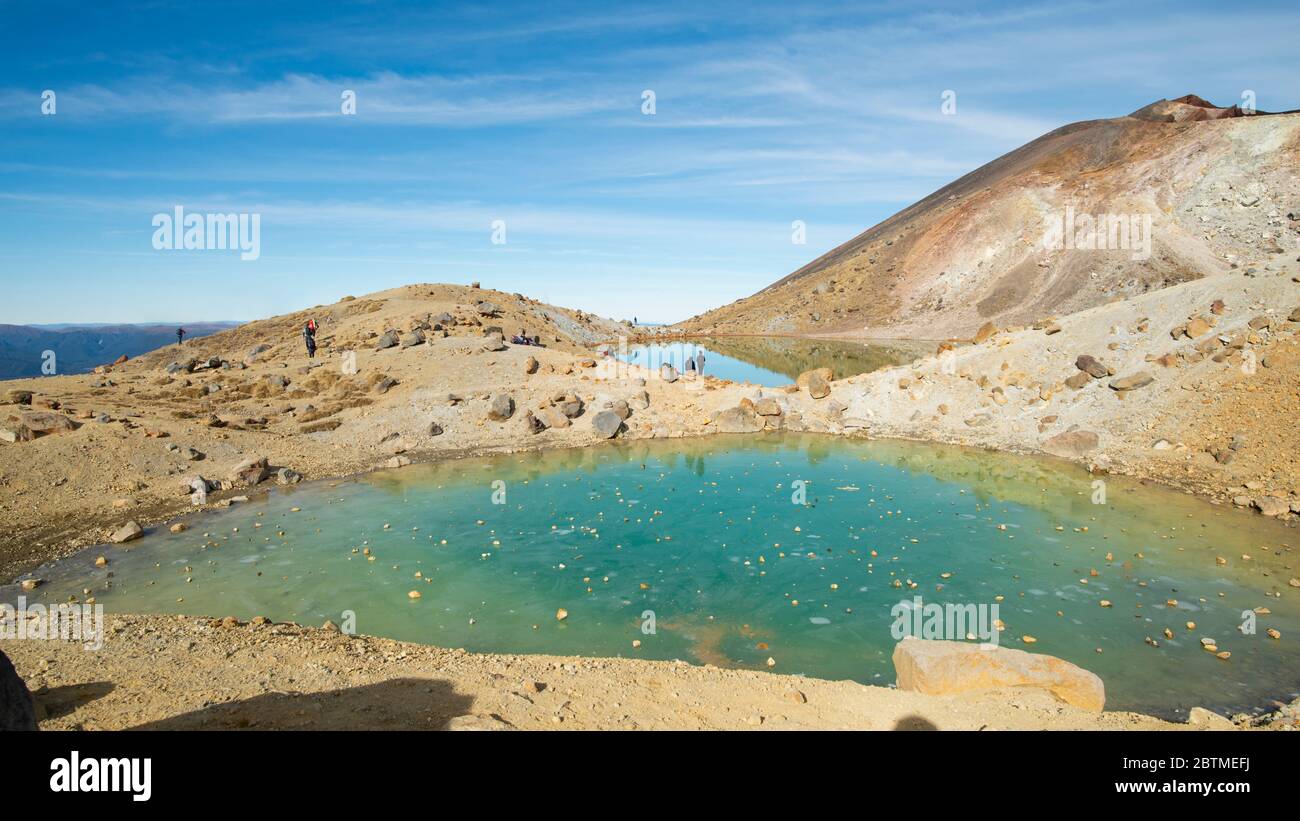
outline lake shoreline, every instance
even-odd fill
[[[194,617],[110,615],[104,650],[89,653],[71,642],[13,641],[4,648],[34,693],[43,729],[123,730],[336,729],[522,730],[533,729],[752,729],[1149,730],[1175,731],[1268,729],[1283,723],[1232,723],[1227,718],[1200,716],[1195,723],[1170,722],[1133,712],[1092,712],[1064,704],[1042,689],[1022,688],[940,697],[882,687],[769,672],[725,669],[668,661],[474,653],[301,626]],[[145,689],[127,685],[140,679],[153,684]]]

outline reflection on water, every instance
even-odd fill
[[[801,373],[814,368],[829,367],[837,379],[909,362],[934,350],[934,343],[915,341],[865,344],[845,341],[779,337],[724,337],[635,345],[629,348],[625,361],[653,368],[667,363],[684,372],[686,357],[694,357],[702,349],[705,354],[704,373],[728,380],[770,386],[790,384]]]
[[[354,612],[358,631],[478,651],[681,659],[732,667],[774,670],[881,684],[893,682],[891,607],[916,595],[936,604],[999,604],[1003,645],[1023,648],[1022,635],[1038,639],[1032,649],[1071,660],[1103,677],[1110,707],[1172,715],[1197,704],[1222,711],[1254,708],[1295,692],[1300,675],[1300,607],[1287,584],[1294,531],[1279,523],[1116,477],[1107,477],[1107,504],[1092,504],[1094,477],[1071,465],[948,447],[798,435],[641,442],[466,460],[380,472],[346,481],[275,489],[264,499],[192,517],[191,529],[175,535],[160,527],[132,546],[96,548],[41,572],[49,582],[28,597],[45,603],[83,597],[87,587],[110,612],[173,612],[318,623]],[[1252,636],[1240,631],[1244,612],[1266,607]],[[1232,654],[1225,662],[1200,648],[1203,636]],[[495,481],[505,482],[505,504],[491,502]],[[805,504],[794,503],[795,482],[804,482]],[[107,569],[92,565],[101,552],[111,559]]]

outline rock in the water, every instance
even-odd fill
[[[1128,391],[1143,387],[1150,384],[1154,381],[1154,377],[1148,372],[1142,371],[1131,375],[1115,379],[1110,382],[1110,388],[1117,391]]]
[[[604,410],[594,415],[592,422],[594,431],[604,438],[612,438],[618,433],[624,421],[613,410]]]
[[[1043,442],[1042,448],[1046,452],[1053,455],[1069,458],[1081,458],[1099,446],[1099,435],[1093,431],[1081,430],[1065,431],[1052,437]]]
[[[34,731],[38,729],[34,701],[25,683],[5,654],[0,651],[0,732],[13,731]]]
[[[934,695],[952,695],[971,691],[1025,687],[1045,689],[1066,703],[1091,711],[1102,711],[1105,701],[1103,682],[1094,674],[1056,657],[1007,648],[982,646],[974,643],[925,640],[909,637],[897,643],[893,653],[898,689]]]
[[[724,433],[741,433],[756,432],[763,429],[764,423],[752,406],[738,406],[721,411],[718,416],[716,422],[718,431]]]
[[[410,465],[412,460],[402,455],[395,455],[385,462],[385,466],[388,468],[398,468]]]
[[[506,394],[497,394],[492,400],[488,415],[489,419],[496,421],[504,421],[508,419],[513,415],[515,407],[514,401],[512,397]]]
[[[115,544],[125,543],[142,537],[144,532],[140,525],[132,520],[122,526],[111,535],[110,541]]]
[[[1278,516],[1289,511],[1290,506],[1286,500],[1274,497],[1262,496],[1255,499],[1253,503],[1256,508],[1265,516],[1273,517]]]

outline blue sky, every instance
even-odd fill
[[[1227,106],[1252,89],[1262,110],[1300,108],[1300,5],[1080,2],[1046,4],[892,3],[416,4],[386,3],[0,3],[0,323],[253,319],[412,282],[474,282],[620,318],[674,321],[752,293],[949,181],[1061,124],[1128,113],[1156,99],[1196,93]],[[228,250],[155,250],[151,219],[180,205],[188,211],[261,214],[261,258],[247,262]],[[356,114],[340,113],[343,91],[356,92]],[[55,91],[55,114],[42,115],[42,91]],[[806,224],[806,245],[791,242],[794,220]],[[941,112],[944,91],[956,92],[956,114]],[[492,243],[492,221],[505,221],[505,244]],[[642,112],[645,90],[655,92],[655,113]]]

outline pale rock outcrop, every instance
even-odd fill
[[[896,671],[898,689],[943,696],[975,691],[1027,687],[1047,690],[1064,702],[1086,710],[1102,711],[1105,701],[1104,685],[1098,676],[1064,660],[1047,655],[967,642],[927,640],[907,636],[895,646],[892,659]]]

